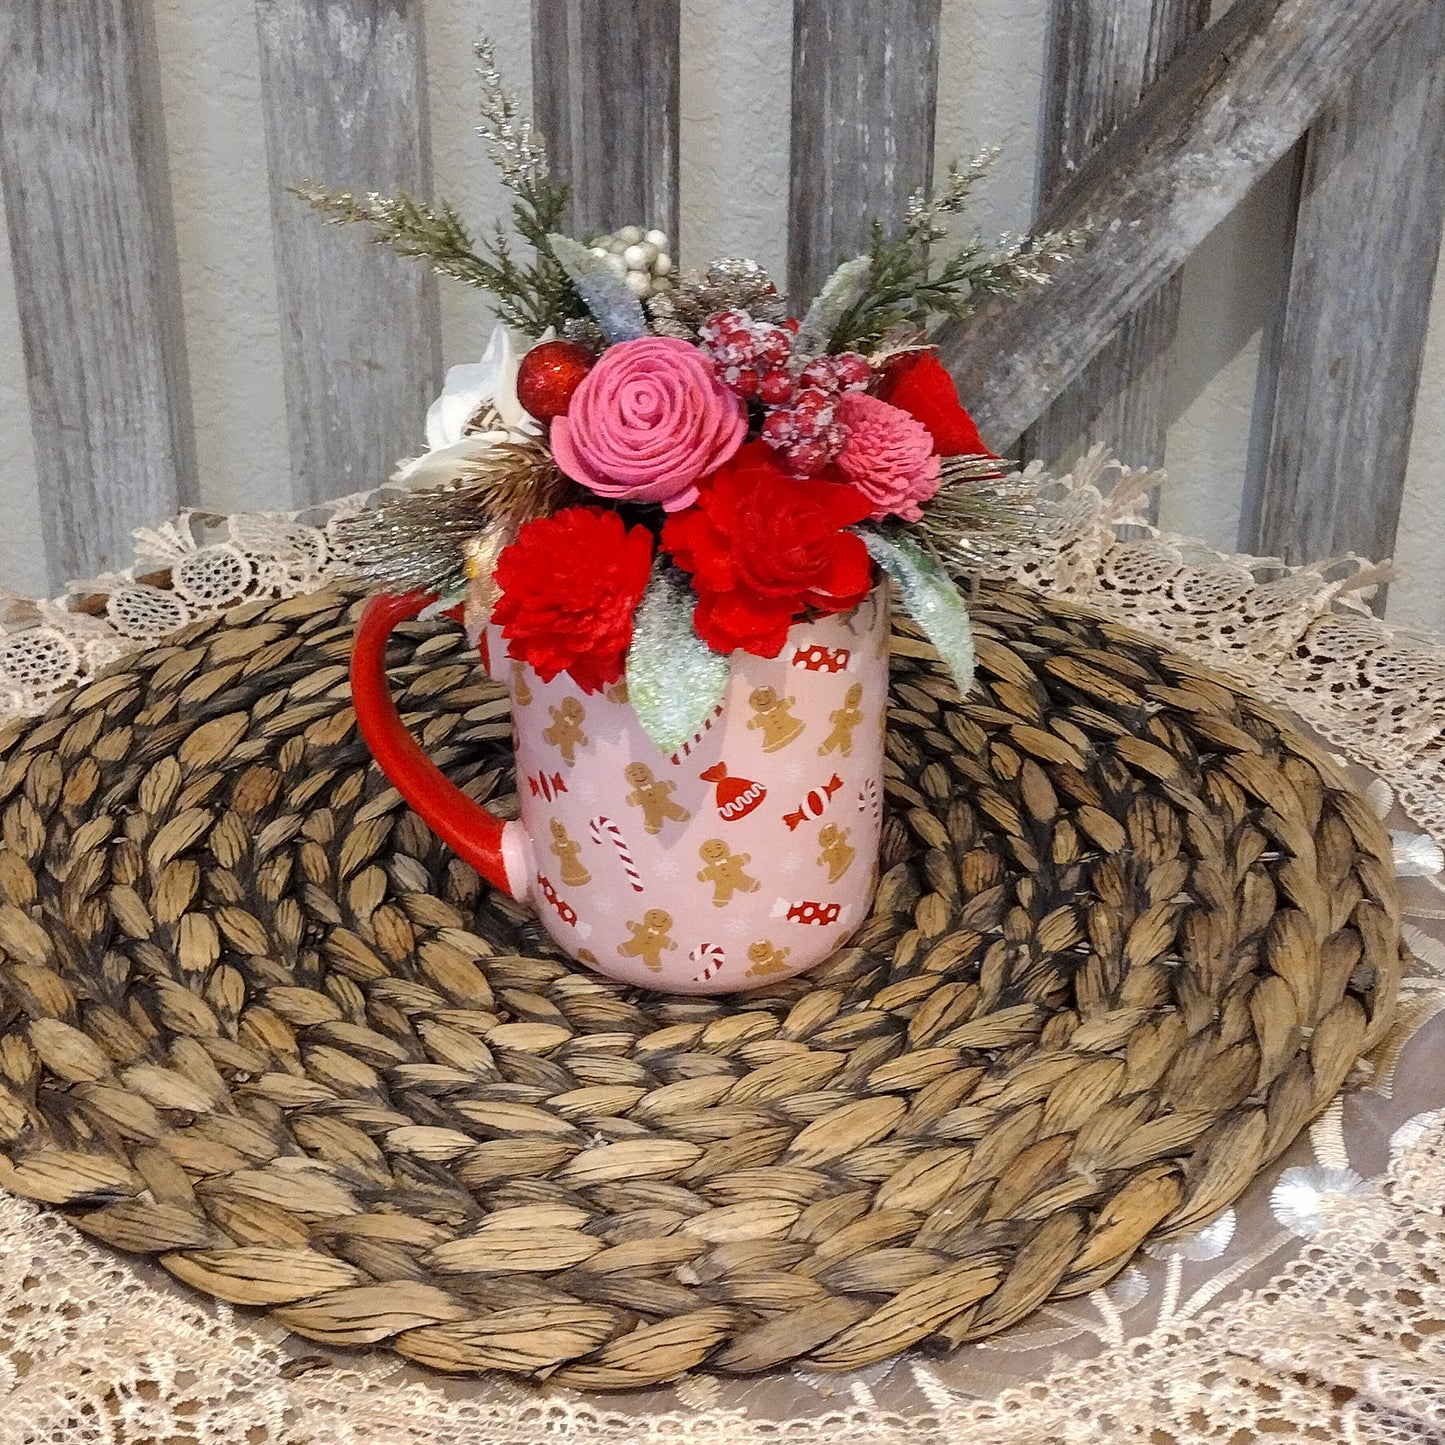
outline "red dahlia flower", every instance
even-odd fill
[[[933,350],[902,353],[888,361],[877,397],[909,413],[925,426],[933,438],[935,452],[941,456],[995,455],[984,445],[974,421],[961,403],[955,382]]]
[[[697,504],[667,519],[661,541],[678,565],[691,573],[698,600],[694,618],[697,633],[714,651],[725,654],[740,649],[766,658],[782,650],[790,624],[809,609],[825,614],[846,612],[864,599],[873,585],[872,564],[861,538],[845,529],[869,516],[871,503],[850,487],[835,481],[793,478],[781,469],[771,448],[757,440],[742,447],[731,460],[702,480]]]
[[[501,552],[494,575],[502,592],[491,617],[508,640],[508,657],[530,664],[546,682],[565,670],[585,692],[593,693],[621,679],[633,631],[634,613],[648,582],[653,554],[653,537],[643,526],[626,527],[618,513],[592,507],[571,507],[524,524],[513,543]]]

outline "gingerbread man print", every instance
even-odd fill
[[[756,892],[760,886],[759,881],[744,871],[752,855],[745,853],[733,854],[723,839],[709,839],[702,844],[699,851],[705,867],[696,874],[699,882],[711,882],[714,888],[714,906],[724,908],[731,900],[734,892]]]
[[[628,920],[626,924],[632,935],[629,940],[618,947],[619,956],[640,958],[649,969],[655,972],[661,969],[661,952],[674,950],[679,946],[668,934],[674,922],[670,914],[660,909],[650,909],[645,912],[641,921]]]
[[[851,756],[853,731],[862,721],[861,702],[863,693],[862,684],[853,683],[846,693],[843,707],[829,713],[833,728],[818,749],[820,757],[836,750],[844,757]]]
[[[748,950],[749,967],[746,976],[763,978],[785,972],[787,968],[787,959],[791,952],[789,947],[778,948],[768,941],[762,940],[751,945]]]
[[[753,690],[748,700],[755,714],[747,723],[748,730],[761,729],[763,733],[763,750],[770,753],[780,750],[800,736],[805,725],[791,715],[790,708],[797,704],[794,697],[780,697],[772,687],[763,686]]]
[[[513,664],[513,681],[514,693],[517,704],[522,707],[530,706],[533,696],[526,676],[527,668],[525,663],[518,661]]]
[[[550,851],[559,859],[560,877],[563,886],[580,887],[591,882],[591,874],[578,858],[581,848],[580,844],[571,839],[562,821],[554,818],[550,824],[553,841],[550,845]]]
[[[568,697],[549,709],[552,724],[542,732],[543,739],[559,749],[565,762],[570,765],[575,762],[576,750],[579,746],[586,746],[589,740],[581,728],[585,718],[585,710],[578,699]]]
[[[626,804],[642,810],[645,830],[652,835],[660,833],[665,821],[687,822],[692,815],[671,798],[676,786],[673,781],[657,781],[647,763],[635,762],[624,768],[624,779],[634,787],[624,800]]]
[[[838,883],[847,872],[856,855],[856,851],[849,843],[849,829],[830,823],[821,828],[818,837],[820,851],[817,859],[818,865],[828,869],[830,883]]]

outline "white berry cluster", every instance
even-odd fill
[[[668,236],[658,229],[644,231],[638,226],[628,225],[610,234],[597,237],[591,244],[591,254],[605,260],[634,295],[641,300],[668,290],[672,287],[673,260],[668,251]]]

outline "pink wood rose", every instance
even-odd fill
[[[892,514],[912,523],[922,516],[920,504],[933,496],[940,484],[940,460],[934,453],[932,434],[917,420],[902,410],[864,392],[851,392],[842,397],[836,415],[848,431],[847,440],[834,465],[873,506],[872,517],[879,520]]]
[[[674,338],[646,337],[610,346],[575,391],[566,414],[553,420],[549,439],[561,471],[602,497],[639,503],[659,503],[668,511],[680,510],[697,499],[697,480],[731,457],[747,436],[746,404],[718,381],[708,360],[692,344]]]

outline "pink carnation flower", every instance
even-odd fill
[[[847,441],[833,464],[856,490],[873,504],[872,518],[880,519],[891,514],[913,523],[921,518],[920,503],[932,497],[940,484],[940,459],[934,452],[932,435],[923,424],[904,411],[863,392],[849,392],[841,398],[835,415],[848,431]]]
[[[695,346],[675,338],[645,337],[620,343],[607,349],[573,394],[567,413],[553,421],[549,435],[554,456],[562,471],[601,497],[643,503],[659,503],[669,512],[686,507],[698,498],[697,480],[730,458],[744,440],[747,429],[746,404],[717,380],[710,364]]]

